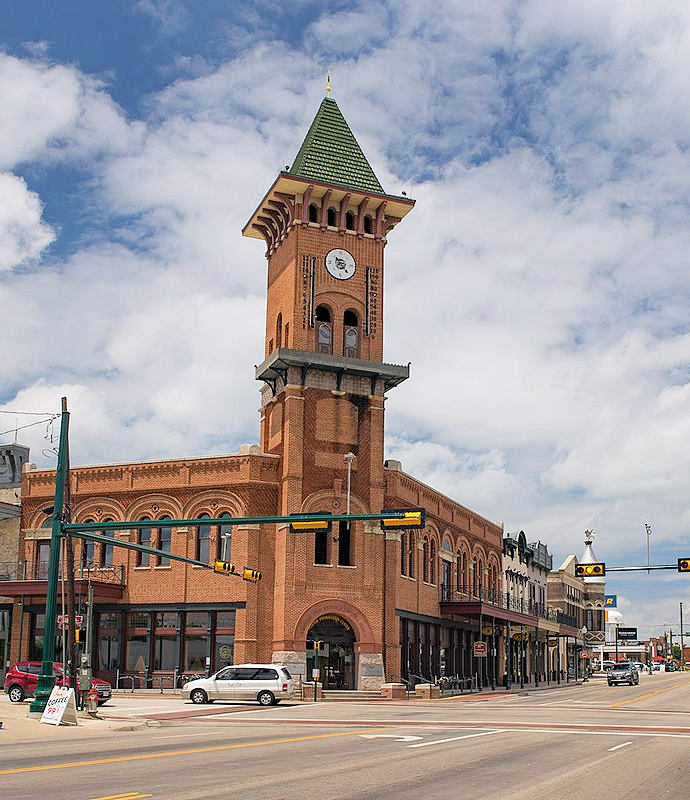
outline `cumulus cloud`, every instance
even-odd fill
[[[0,271],[10,269],[37,257],[55,238],[55,231],[42,220],[42,209],[40,200],[36,193],[30,191],[22,178],[11,174],[0,173],[0,246]]]

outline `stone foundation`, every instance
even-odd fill
[[[358,658],[358,672],[357,676],[356,689],[361,691],[372,690],[380,690],[385,680],[385,677],[382,654],[378,653],[361,653]]]
[[[272,655],[272,663],[284,665],[283,666],[287,667],[296,685],[299,681],[305,681],[307,671],[306,652],[288,651],[275,651]]]

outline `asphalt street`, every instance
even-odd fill
[[[243,796],[265,800],[317,798],[456,798],[461,795],[512,800],[552,798],[637,797],[687,798],[687,764],[690,753],[690,674],[671,673],[645,677],[638,687],[609,687],[602,681],[539,692],[482,697],[470,696],[431,702],[282,704],[271,708],[217,703],[199,708],[176,698],[116,696],[105,709],[112,716],[151,720],[155,727],[123,732],[92,730],[83,736],[73,731],[68,740],[0,741],[0,796],[21,800],[58,796],[63,800],[132,800],[145,797],[173,800]]]

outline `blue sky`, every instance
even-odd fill
[[[51,410],[67,393],[73,415],[72,453],[75,464],[231,452],[258,437],[253,365],[262,359],[265,265],[260,245],[240,237],[240,229],[279,169],[292,160],[323,95],[325,71],[332,69],[334,95],[386,190],[416,197],[416,210],[392,233],[386,253],[386,359],[412,365],[412,379],[391,393],[387,406],[387,454],[409,472],[491,519],[549,543],[555,562],[581,549],[584,529],[598,529],[595,551],[609,563],[643,563],[646,521],[653,525],[652,560],[669,564],[688,552],[690,449],[689,213],[690,177],[686,104],[690,55],[690,10],[675,0],[658,9],[638,0],[570,4],[543,0],[422,4],[412,2],[185,2],[178,0],[27,2],[5,9],[0,42],[0,92],[4,100],[0,147],[0,296],[10,340],[0,376],[0,410]],[[650,626],[677,619],[678,600],[690,601],[687,579],[663,574],[610,577],[608,589],[619,595],[627,623]],[[39,466],[51,465],[40,427],[24,435]]]

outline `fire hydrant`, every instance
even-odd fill
[[[96,689],[92,687],[87,693],[88,709],[89,714],[94,714],[97,712],[98,704],[98,693]]]

